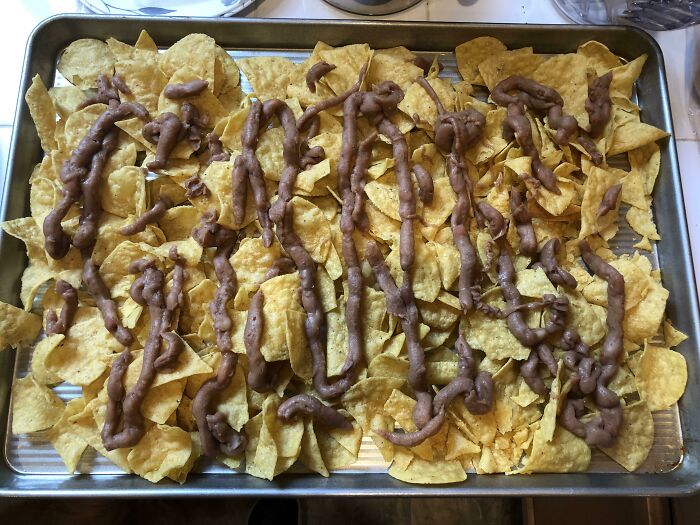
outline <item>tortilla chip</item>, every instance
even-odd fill
[[[278,57],[265,57],[261,56],[242,59],[236,61],[237,65],[245,75],[251,86],[255,95],[262,100],[274,98],[286,99],[286,95],[287,87],[295,73],[296,65],[286,58]]]
[[[684,392],[687,380],[687,367],[685,359],[681,353],[666,348],[645,344],[645,348],[639,361],[639,366],[635,373],[637,388],[642,399],[651,411],[663,410],[675,404]]]
[[[165,425],[155,425],[149,429],[139,442],[128,454],[128,464],[135,473],[151,482],[156,483],[169,475],[174,471],[181,469],[187,462],[191,454],[192,448],[192,442],[189,433],[179,428]]]
[[[114,58],[106,42],[94,39],[80,39],[74,41],[64,50],[59,59],[57,69],[69,82],[82,89],[97,88],[97,78],[103,74],[111,77],[114,71]]]
[[[68,402],[60,418],[47,434],[48,439],[66,466],[68,473],[73,474],[88,444],[80,435],[74,432],[69,418],[81,412],[85,406],[85,402],[83,398],[74,398]]]
[[[653,445],[654,439],[654,424],[651,412],[644,400],[622,408],[622,425],[615,444],[608,448],[600,448],[603,452],[630,472],[635,471],[646,459]]]
[[[0,302],[0,352],[9,346],[15,349],[28,345],[36,338],[42,326],[42,321],[40,316],[25,311],[12,305],[6,303]]]
[[[55,138],[56,128],[56,109],[52,100],[40,76],[37,74],[32,78],[32,82],[25,95],[25,99],[36,128],[41,144],[43,150],[48,153],[52,150],[57,148],[57,143]]]
[[[487,36],[475,38],[457,46],[454,51],[459,71],[463,79],[472,83],[478,83],[479,77],[479,64],[483,61],[490,57],[498,54],[507,50],[506,46],[499,40],[495,38]]]
[[[405,469],[397,468],[393,466],[387,471],[389,475],[399,480],[407,483],[426,484],[439,484],[458,483],[466,480],[467,474],[459,461],[438,460],[428,461],[416,457]]]
[[[64,410],[64,404],[54,392],[45,386],[39,384],[31,374],[15,381],[12,387],[12,434],[19,434],[35,432],[49,428],[58,422]]]
[[[664,320],[663,325],[664,338],[666,343],[669,347],[673,347],[678,345],[689,338],[687,335],[674,327],[669,320]]]

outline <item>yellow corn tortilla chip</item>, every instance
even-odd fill
[[[393,418],[400,427],[406,432],[414,432],[418,430],[413,420],[413,410],[416,404],[415,400],[395,389],[384,405],[384,412]],[[430,438],[415,446],[409,449],[420,458],[430,461],[434,459],[431,442],[435,438]]]
[[[158,103],[158,113],[171,112],[180,116],[181,110],[181,106],[184,102],[188,102],[195,106],[198,110],[201,118],[208,118],[208,127],[215,127],[219,120],[227,115],[227,111],[211,91],[211,84],[208,89],[203,90],[200,94],[183,99],[177,100],[168,99],[162,92]],[[206,80],[201,77],[202,71],[197,72],[193,69],[193,65],[189,63],[174,72],[169,79],[169,84],[179,84],[201,79]]]
[[[547,441],[534,439],[531,452],[524,467],[512,472],[521,474],[539,472],[580,472],[586,470],[590,462],[591,452],[585,441],[577,437],[558,425],[554,431],[551,441]]]
[[[236,60],[236,64],[245,75],[251,86],[255,95],[262,100],[274,98],[286,99],[287,94],[287,87],[291,82],[292,78],[295,74],[295,69],[298,67],[288,59],[280,57],[264,57],[260,56]]]
[[[312,421],[309,419],[304,421],[304,432],[301,443],[301,450],[299,456],[299,460],[309,469],[325,477],[329,477],[329,473],[324,462],[315,432]]]
[[[312,377],[312,363],[309,349],[304,330],[304,322],[306,318],[305,313],[293,310],[285,310],[286,344],[289,351],[289,358],[292,371],[299,377],[309,382]]]
[[[669,136],[669,133],[663,130],[642,122],[637,119],[626,123],[615,128],[611,139],[607,148],[607,155],[612,156],[627,152],[654,142],[665,137]]]
[[[5,350],[8,346],[16,349],[27,345],[33,341],[37,336],[42,326],[42,321],[40,316],[25,311],[12,305],[0,301],[0,351]]]
[[[299,293],[299,280],[298,273],[279,276],[269,280],[260,286],[264,297],[263,314],[264,327],[260,350],[267,361],[277,361],[290,358],[286,342],[285,328],[286,324],[286,310],[302,311]]]
[[[587,173],[588,177],[585,183],[581,206],[581,229],[579,233],[579,239],[585,238],[591,234],[602,230],[612,224],[617,219],[617,212],[609,212],[598,218],[598,210],[605,192],[612,186],[619,183],[618,177],[613,173],[602,168],[591,165]]]
[[[69,82],[82,89],[97,88],[97,78],[103,74],[111,77],[114,71],[114,58],[106,42],[94,39],[80,39],[74,41],[64,50],[59,59],[57,69]]]
[[[127,217],[141,214],[145,211],[146,203],[146,190],[145,181],[140,168],[133,166],[124,166],[109,174],[101,189],[102,205],[105,210],[121,217]]]
[[[414,235],[415,253],[415,260],[411,274],[411,282],[415,297],[417,299],[428,302],[434,301],[440,293],[440,271],[435,253],[429,244],[425,243],[419,235]],[[400,265],[400,253],[397,245],[385,260],[393,276],[397,286],[401,286],[404,274]]]
[[[125,82],[132,94],[121,94],[122,100],[141,103],[152,114],[157,112],[159,96],[168,81],[168,77],[160,69],[160,56],[157,52],[148,50],[135,50],[132,57],[120,58],[115,65],[115,70]]]
[[[160,57],[160,68],[167,77],[172,77],[185,63],[201,79],[208,81],[208,90],[213,92],[215,79],[216,44],[213,38],[203,34],[192,33],[184,37],[167,49]]]
[[[625,174],[621,180],[622,186],[621,197],[622,201],[639,208],[646,208],[647,204],[645,196],[645,182],[642,177],[642,173],[638,170],[632,169],[629,173],[623,172]]]
[[[262,283],[265,275],[274,262],[280,257],[280,244],[274,243],[268,248],[265,247],[261,238],[248,238],[241,241],[240,246],[231,259],[232,264],[236,270],[237,278],[240,284],[249,284],[257,287]]]
[[[367,73],[366,82],[369,86],[375,85],[387,80],[394,81],[404,92],[414,82],[416,78],[423,75],[423,70],[411,62],[407,61],[403,58],[396,57],[389,54],[376,52],[373,56]]]
[[[583,296],[580,292],[560,289],[569,299],[570,309],[570,320],[571,326],[577,330],[583,342],[590,346],[594,345],[603,338],[606,332],[606,327],[604,322],[598,316],[594,308]]]
[[[310,202],[300,197],[293,197],[291,203],[293,210],[293,221],[294,229],[299,236],[304,247],[315,261],[319,263],[325,262],[331,247],[331,237],[330,226],[322,211]]]
[[[631,170],[639,173],[644,182],[644,186],[646,195],[651,195],[653,191],[660,167],[660,148],[655,142],[651,142],[646,145],[629,151],[628,156]]]
[[[510,332],[504,319],[494,319],[478,311],[473,311],[468,315],[465,325],[465,337],[467,341],[473,348],[483,350],[490,359],[502,359],[511,358],[524,361],[529,355],[530,349],[523,346]],[[501,298],[486,298],[487,304],[501,309],[505,309],[505,303]]]
[[[486,124],[484,130],[479,138],[466,152],[467,159],[474,164],[480,164],[485,162],[502,152],[509,143],[502,137],[502,129],[506,114],[506,108],[496,108],[486,113]]]
[[[622,408],[622,425],[615,444],[610,448],[600,448],[604,453],[631,472],[635,471],[646,459],[653,445],[654,439],[654,424],[651,412],[644,400]]]
[[[47,153],[57,148],[55,136],[56,130],[56,109],[52,100],[40,76],[37,74],[32,78],[32,82],[25,95],[25,100],[28,106],[40,140],[42,148]]]
[[[179,428],[165,425],[155,425],[149,429],[140,441],[128,454],[128,462],[133,472],[153,483],[157,483],[172,472],[181,469],[187,462],[192,452],[192,442],[189,433]]]
[[[277,459],[277,450],[274,442],[269,432],[264,425],[263,413],[261,412],[253,418],[249,420],[245,427],[245,431],[248,438],[248,444],[245,451],[246,457],[245,469],[246,473],[258,477],[271,480],[274,476],[274,470]]]
[[[625,336],[632,341],[641,343],[646,339],[650,338],[657,334],[660,325],[662,321],[669,293],[661,284],[651,279],[649,282],[649,288],[645,297],[634,307],[625,312],[624,327],[624,332]]]
[[[663,325],[664,338],[666,343],[669,347],[673,347],[678,345],[684,341],[688,339],[688,337],[686,334],[675,328],[669,320],[664,320]]]
[[[111,451],[107,451],[102,442],[99,429],[92,410],[99,404],[104,411],[104,404],[99,399],[95,398],[85,406],[83,411],[68,418],[73,430],[75,434],[88,443],[90,447],[94,449],[113,463],[119,468],[127,473],[131,472],[127,459],[130,449],[116,449]],[[98,426],[101,427],[102,423]]]
[[[681,396],[684,392],[687,380],[687,367],[685,359],[682,354],[667,348],[645,344],[645,348],[642,354],[635,374],[637,387],[641,398],[651,411],[663,410],[673,405]]]
[[[71,114],[76,111],[78,107],[86,98],[85,93],[80,89],[74,86],[71,85],[67,86],[62,86],[52,87],[48,89],[48,93],[53,103],[55,109],[62,118],[66,118]]]
[[[56,451],[60,456],[70,474],[74,473],[81,458],[88,444],[81,436],[74,432],[69,418],[81,412],[85,406],[84,398],[74,398],[67,403],[61,417],[49,431],[47,437]]]
[[[71,327],[67,337],[46,354],[46,366],[63,380],[75,385],[88,385],[100,377],[107,367],[106,358],[112,354],[120,351],[121,346],[104,327],[104,323],[101,317],[92,317],[76,324]]]
[[[404,379],[406,376],[408,371],[409,365],[407,360],[387,354],[380,354],[372,359],[368,367],[368,377],[390,377],[398,379]]]
[[[437,108],[435,103],[423,87],[420,84],[413,82],[405,93],[403,100],[398,105],[399,109],[407,116],[412,119],[417,116],[417,120],[416,125],[422,129],[432,130],[437,116]],[[428,82],[436,93],[446,111],[450,111],[454,110],[455,100],[455,92],[449,82],[439,78],[428,79]]]
[[[456,196],[447,178],[444,177],[434,181],[434,190],[432,203],[423,206],[423,221],[428,225],[441,226],[447,219],[450,215],[456,201]]]
[[[351,44],[346,46],[328,49],[320,49],[318,53],[319,59],[337,67],[325,75],[320,82],[329,87],[336,94],[340,94],[346,91],[356,82],[359,77],[360,70],[366,65],[370,66],[370,62],[373,53],[368,44]]]
[[[518,75],[526,77],[532,77],[532,75],[542,63],[546,61],[546,57],[532,53],[532,48],[524,48],[516,50],[506,51],[492,55],[479,63],[478,68],[486,86],[491,91],[502,80],[513,75]]]
[[[521,295],[533,298],[539,298],[546,294],[556,295],[556,290],[541,267],[535,269],[527,269],[521,270],[516,273],[516,286]]]
[[[587,61],[588,67],[593,68],[598,76],[601,76],[611,69],[622,66],[620,59],[615,55],[602,43],[595,41],[589,41],[578,46],[577,53],[585,57]]]
[[[613,77],[610,86],[610,93],[616,92],[628,98],[632,95],[634,84],[638,78],[647,59],[647,55],[643,54],[631,61],[612,69]]]
[[[328,313],[326,317],[327,329],[328,333],[326,355],[327,353],[327,362],[326,366],[328,375],[333,376],[340,375],[342,369],[345,363],[347,355],[349,351],[348,344],[348,337],[347,328],[345,322],[345,309],[343,304],[335,310]]]
[[[463,79],[469,82],[478,83],[479,71],[479,64],[486,59],[507,50],[506,46],[499,40],[495,38],[487,36],[475,38],[457,46],[454,51],[459,71]]]
[[[381,412],[386,401],[394,390],[400,388],[405,381],[400,379],[393,379],[377,377],[369,377],[356,382],[341,398],[341,402],[343,406],[361,426],[363,431],[367,434],[371,429],[370,424],[373,414]]]
[[[622,255],[622,257],[609,263],[612,266],[623,276],[625,283],[625,309],[628,310],[634,307],[642,301],[646,296],[650,286],[651,281],[647,273],[628,257]],[[586,285],[583,289],[583,294],[590,302],[607,307],[607,282],[596,276],[591,283]]]
[[[31,371],[32,375],[39,384],[48,385],[57,384],[63,381],[56,371],[47,366],[47,358],[49,354],[65,337],[63,334],[54,334],[44,338],[37,343],[32,353]]]
[[[653,220],[651,208],[647,207],[643,209],[631,206],[627,212],[625,218],[632,229],[636,232],[646,237],[649,239],[657,241],[661,239]]]
[[[407,483],[430,484],[439,484],[458,483],[466,480],[467,474],[459,461],[455,460],[451,461],[443,460],[439,460],[427,461],[416,457],[405,469],[390,467],[388,474],[393,477]]]
[[[532,78],[536,81],[557,90],[564,102],[563,109],[564,113],[571,115],[577,120],[580,127],[584,129],[589,129],[589,122],[588,113],[585,108],[585,104],[588,94],[587,61],[584,56],[574,53],[556,55],[544,61],[532,74]]]
[[[316,433],[319,446],[325,464],[329,470],[336,470],[346,468],[356,463],[362,438],[362,430],[357,422],[353,420],[352,425],[352,430],[343,430],[339,429],[329,430],[320,427],[316,429]]]
[[[462,457],[477,454],[482,450],[479,446],[471,441],[454,425],[450,425],[448,430],[447,447],[445,458],[447,460],[453,460]]]
[[[60,418],[64,410],[64,404],[54,392],[45,386],[38,383],[31,374],[15,381],[12,387],[12,434],[30,433],[46,429],[54,425]]]

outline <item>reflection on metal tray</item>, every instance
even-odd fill
[[[661,268],[664,285],[671,290],[668,313],[676,325],[691,336],[680,348],[689,363],[688,390],[679,407],[654,414],[655,440],[650,456],[635,474],[629,474],[599,451],[594,451],[589,471],[582,474],[515,476],[472,476],[463,484],[444,487],[409,486],[385,475],[386,464],[369,438],[364,438],[357,463],[349,469],[333,473],[330,479],[291,473],[270,482],[233,474],[228,468],[203,461],[184,487],[162,483],[155,487],[138,478],[126,476],[98,453],[86,453],[77,470],[90,476],[67,476],[58,456],[42,434],[11,436],[5,424],[0,430],[7,465],[0,467],[0,493],[74,495],[76,490],[107,494],[189,495],[280,494],[312,495],[391,494],[419,495],[496,494],[599,494],[682,493],[696,490],[700,470],[694,436],[700,436],[700,421],[688,421],[686,408],[700,395],[693,387],[698,368],[698,352],[690,343],[697,340],[697,305],[674,145],[671,140],[662,145],[662,167],[655,195],[656,217],[663,241],[649,258],[654,268]],[[133,42],[144,26],[159,45],[167,46],[188,33],[205,31],[236,58],[263,55],[285,56],[298,63],[306,58],[317,39],[336,45],[366,40],[374,48],[404,45],[431,58],[437,55],[445,67],[440,76],[456,79],[458,75],[452,51],[460,42],[486,34],[502,39],[510,48],[531,45],[540,53],[572,52],[579,43],[597,38],[626,60],[646,52],[650,56],[636,91],[644,121],[672,132],[661,52],[650,37],[633,29],[617,27],[593,28],[545,26],[514,26],[422,23],[190,20],[125,19],[63,16],[51,20],[36,30],[28,48],[21,92],[25,90],[32,75],[39,72],[47,83],[60,83],[54,68],[60,50],[71,40],[81,37],[112,37]],[[20,105],[16,125],[3,211],[5,219],[27,215],[27,181],[33,165],[42,155],[27,111]],[[5,278],[0,284],[0,299],[16,303],[18,279],[26,262],[2,256],[16,251],[19,242],[2,234],[0,241],[0,262]],[[13,357],[9,351],[0,356],[0,417],[5,423],[12,376],[23,376],[29,369],[31,351],[25,350]],[[621,217],[614,247],[617,253],[630,253],[639,238]],[[61,386],[56,390],[64,400],[80,395],[79,387]],[[243,77],[243,90],[249,87]]]

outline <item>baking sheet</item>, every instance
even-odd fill
[[[577,45],[592,38],[602,41],[623,58],[633,58],[645,51],[651,55],[637,89],[643,121],[672,131],[660,52],[653,42],[636,30],[625,28],[573,28],[530,26],[489,26],[445,24],[408,24],[283,21],[226,21],[138,20],[139,26],[125,27],[129,20],[94,17],[58,17],[57,23],[76,22],[82,29],[71,35],[51,53],[41,53],[41,60],[32,60],[32,46],[28,50],[28,62],[24,77],[25,82],[36,72],[40,62],[48,70],[47,83],[61,84],[60,74],[56,79],[54,65],[61,48],[75,38],[90,36],[101,38],[110,36],[127,41],[134,40],[141,27],[145,27],[160,45],[168,45],[189,32],[204,31],[211,35],[236,58],[264,55],[284,56],[298,63],[306,58],[318,38],[335,45],[367,40],[373,48],[404,45],[431,58],[437,54],[445,67],[440,76],[458,78],[452,50],[456,44],[482,34],[490,34],[502,39],[510,47],[533,44],[536,52],[573,52]],[[609,485],[622,491],[631,479],[640,488],[645,486],[657,493],[662,489],[661,480],[686,469],[693,456],[683,448],[682,435],[691,436],[685,429],[677,406],[669,410],[655,413],[655,442],[648,459],[635,474],[629,474],[599,451],[594,451],[589,471],[584,474],[513,476],[473,476],[460,486],[443,487],[438,493],[471,493],[484,489],[506,496],[541,485],[541,493],[568,492],[578,484],[586,494],[600,489],[593,484]],[[694,292],[683,211],[678,205],[680,190],[673,141],[662,146],[662,168],[656,194],[657,218],[664,241],[650,257],[653,267],[662,267],[665,286],[671,289],[670,315],[676,325],[688,332],[690,328],[671,311],[686,302],[679,312],[697,316],[697,300]],[[122,474],[120,470],[98,454],[86,453],[77,469],[92,476],[66,477],[64,466],[42,434],[12,436],[5,428],[5,459],[10,472],[0,472],[0,494],[4,478],[23,477],[30,486],[38,487],[39,478],[49,484],[88,479],[99,485],[105,479],[113,480],[114,490],[130,490],[144,482]],[[393,480],[384,473],[387,466],[369,438],[364,438],[356,465],[349,469],[335,472],[329,480],[303,475],[295,477],[304,481],[306,495],[350,493],[342,488],[348,482],[359,487],[375,485],[380,494],[389,493],[395,484],[406,488],[404,494],[433,493],[431,487],[414,487]],[[247,476],[231,476],[231,470],[217,463],[201,462],[197,469],[203,476],[194,476],[180,492],[197,496],[201,480],[227,480],[231,487],[260,484]],[[20,162],[11,156],[12,178],[10,191],[20,195],[26,206],[27,180],[31,165],[40,159],[41,152],[35,147],[35,156]],[[620,213],[620,232],[614,240],[617,253],[630,253],[641,238],[631,231]],[[12,374],[0,383],[0,396],[9,389],[9,378],[24,376],[29,368],[31,350],[16,352]],[[688,342],[698,340],[692,337],[681,349],[689,361],[689,386],[696,371],[697,353]],[[675,209],[663,207],[661,188],[669,183],[676,202]],[[685,297],[677,297],[673,288],[680,272],[689,281]],[[78,387],[62,386],[56,390],[64,400],[81,394]],[[684,485],[675,484],[667,489],[677,492],[695,489],[692,477]],[[0,262],[13,239],[0,237]],[[0,286],[0,298],[15,302],[18,294],[4,295],[7,278]],[[287,475],[271,483],[264,482],[270,490],[296,476]],[[27,215],[25,210],[16,206],[17,214],[6,211],[6,218]],[[247,38],[239,32],[237,41],[230,38],[235,28],[250,33]],[[668,255],[673,255],[673,266],[661,264]],[[575,484],[562,482],[567,478],[584,478]],[[96,19],[103,25],[96,30],[89,22]],[[665,220],[674,213],[683,221]],[[15,140],[24,130],[15,126]],[[231,27],[231,32],[217,34],[222,28]],[[46,35],[39,29],[32,40]],[[648,480],[640,486],[639,481],[645,474]],[[675,226],[670,235],[665,224]],[[413,26],[409,37],[405,30]],[[362,479],[376,482],[366,485]],[[0,407],[7,403],[0,397]],[[615,46],[610,37],[622,45]]]

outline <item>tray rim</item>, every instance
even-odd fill
[[[597,473],[537,474],[528,476],[480,475],[459,485],[416,486],[400,482],[384,474],[341,474],[328,479],[302,475],[287,475],[270,482],[247,476],[191,475],[187,485],[165,484],[154,485],[134,476],[90,475],[19,475],[8,466],[4,453],[0,467],[0,496],[47,497],[107,496],[112,497],[282,496],[455,496],[614,495],[635,496],[692,494],[700,491],[700,445],[697,438],[688,438],[689,427],[684,422],[690,402],[679,404],[684,442],[683,459],[677,468],[662,474],[617,474]],[[386,28],[397,31],[401,28],[456,30],[467,28],[484,32],[497,31],[535,32],[540,31],[581,33],[591,31],[604,34],[629,33],[647,44],[658,62],[659,95],[662,100],[660,121],[671,134],[664,153],[668,155],[670,182],[674,190],[672,198],[677,218],[682,264],[685,268],[689,299],[687,305],[693,326],[690,342],[698,341],[698,298],[692,266],[692,259],[673,129],[663,53],[654,38],[643,30],[627,26],[580,26],[545,24],[495,24],[415,21],[274,19],[240,18],[224,19],[173,17],[169,18],[63,14],[51,17],[39,23],[28,37],[19,89],[5,183],[0,203],[0,216],[4,219],[8,211],[11,181],[17,159],[22,123],[28,115],[23,96],[31,80],[33,51],[37,40],[54,26],[66,22],[98,22],[102,24],[133,24],[138,27],[176,26],[183,23],[196,24],[198,30],[219,26],[262,26],[269,29],[290,26],[300,28],[317,25],[350,27],[357,31],[363,28]],[[8,418],[9,392],[1,374],[15,362],[13,350],[0,353],[0,421]],[[0,429],[0,439],[5,442],[5,424]],[[0,252],[6,236],[3,231],[0,235]],[[174,29],[174,33],[181,35],[192,32]],[[73,40],[76,35],[64,35],[66,41]],[[686,397],[700,399],[699,392]],[[695,426],[700,436],[700,421]]]

